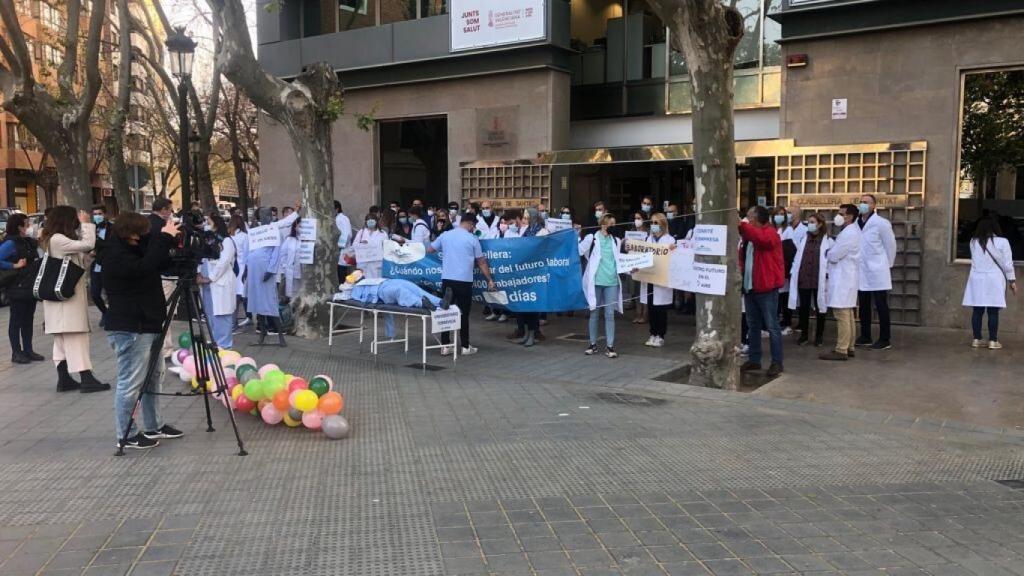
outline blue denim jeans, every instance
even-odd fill
[[[984,314],[987,312],[988,316],[988,328],[990,341],[998,341],[998,336],[999,316],[1000,308],[996,307],[973,307],[972,320],[972,326],[974,339],[982,340],[982,322]]]
[[[597,308],[590,310],[589,323],[589,340],[591,345],[596,345],[598,334],[600,316],[604,315],[605,323],[606,344],[608,348],[614,348],[615,330],[615,314],[618,303],[619,286],[595,286],[595,303]]]
[[[782,338],[778,314],[778,290],[763,293],[748,293],[744,295],[747,321],[749,330],[749,352],[748,357],[750,361],[760,364],[762,360],[762,345],[761,330],[767,330],[769,334],[772,362],[781,366],[783,362]]]
[[[115,433],[119,441],[130,419],[146,376],[146,372],[155,344],[160,345],[159,334],[122,332],[110,332],[108,336],[108,341],[115,352],[117,368],[116,384],[114,398]],[[142,419],[145,431],[154,431],[164,426],[159,413],[158,396],[151,394],[145,394],[142,399]],[[150,392],[160,392],[164,371],[164,364],[161,358],[157,364]],[[139,433],[135,422],[128,434],[129,438]]]

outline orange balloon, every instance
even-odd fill
[[[273,404],[281,413],[286,414],[290,407],[289,402],[289,392],[285,388],[275,393],[272,400]]]
[[[337,414],[343,409],[344,401],[342,396],[338,393],[333,391],[329,391],[319,398],[318,409],[325,415],[333,415]]]

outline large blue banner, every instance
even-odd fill
[[[482,251],[488,262],[499,296],[507,297],[507,308],[514,312],[554,312],[584,309],[588,307],[582,288],[577,233],[568,230],[551,235],[537,237],[481,240]],[[402,259],[401,263],[392,261],[386,253],[383,265],[383,277],[403,279],[440,291],[443,254],[433,253],[411,262]],[[473,299],[481,303],[488,284],[478,268],[474,272]]]

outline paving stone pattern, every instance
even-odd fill
[[[483,343],[481,355],[444,370],[423,372],[401,366],[414,361],[394,351],[373,359],[346,341],[329,352],[323,344],[293,341],[290,349],[235,347],[299,374],[331,373],[345,396],[353,437],[332,443],[316,432],[267,427],[246,416],[239,419],[250,457],[239,457],[223,411],[215,410],[217,433],[206,434],[202,402],[194,397],[165,400],[165,416],[188,434],[147,453],[115,458],[110,394],[55,394],[52,364],[0,365],[0,525],[0,574],[358,575],[741,574],[1024,574],[1024,493],[992,481],[1024,477],[1024,456],[1019,443],[994,435],[896,426],[708,396],[651,396],[665,403],[620,404],[597,395],[621,390],[628,373],[641,380],[666,367],[667,357],[625,356],[612,372],[605,358],[582,358],[578,343],[548,340],[538,354],[499,342]],[[94,360],[101,378],[112,375],[111,353],[101,338],[93,338]]]

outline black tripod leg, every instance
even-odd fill
[[[185,297],[190,333],[192,340],[193,356],[196,360],[197,378],[202,393],[207,423],[207,432],[214,432],[215,430],[212,424],[212,415],[209,401],[208,386],[210,379],[209,367],[220,363],[215,350],[210,349],[208,323],[203,310],[198,286],[192,285]]]
[[[135,422],[135,417],[140,407],[144,395],[150,392],[149,387],[158,362],[164,362],[160,350],[168,332],[174,315],[183,293],[182,285],[178,284],[175,288],[170,297],[167,316],[164,321],[160,335],[153,343],[150,350],[150,355],[144,380],[127,423],[118,443],[118,449],[115,456],[124,456],[124,449],[128,440],[128,435]]]

